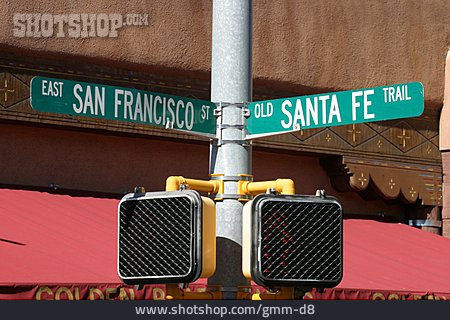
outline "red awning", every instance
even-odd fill
[[[56,195],[41,192],[0,189],[0,299],[148,299],[164,297],[164,286],[146,286],[140,290],[122,284],[116,273],[117,233],[117,210],[118,200]],[[450,299],[450,240],[405,225],[353,219],[344,221],[344,279],[336,289],[327,289],[323,294],[312,290],[305,298],[324,299],[407,299],[437,297]],[[191,290],[204,290],[206,280],[202,279],[192,286]]]
[[[362,220],[353,219],[344,221],[344,278],[337,288],[325,290],[323,294],[315,293],[313,298],[326,299],[426,299],[445,298],[450,299],[450,239],[433,234],[399,223],[384,223],[371,220]]]

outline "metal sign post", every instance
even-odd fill
[[[215,275],[208,280],[209,285],[220,285],[224,299],[236,299],[237,286],[248,285],[248,281],[244,277],[242,273],[242,257],[241,253],[242,237],[242,212],[243,204],[238,201],[239,196],[237,191],[239,174],[251,174],[251,143],[245,140],[245,130],[244,103],[252,100],[252,58],[251,54],[252,40],[251,34],[252,22],[252,0],[213,0],[212,61],[211,101],[219,104],[217,123],[217,139],[211,143],[210,162],[210,173],[223,174],[224,188],[223,201],[216,202],[217,226],[217,265]]]

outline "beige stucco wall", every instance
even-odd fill
[[[444,82],[444,104],[442,109],[440,118],[439,141],[440,151],[446,151],[450,150],[450,47],[446,59],[445,71]],[[446,164],[448,162],[442,162]]]
[[[301,93],[304,88],[319,90],[339,90],[413,81],[424,82],[427,105],[440,107],[443,99],[443,84],[445,56],[449,42],[450,4],[449,0],[399,0],[395,1],[381,0],[371,1],[349,0],[288,0],[282,1],[254,0],[254,73],[255,85],[285,88],[289,86],[292,90]],[[156,0],[150,1],[140,0],[56,1],[2,0],[0,14],[0,49],[47,55],[52,52],[57,60],[67,54],[93,58],[109,65],[150,70],[183,72],[186,76],[207,78],[209,74],[211,38],[211,1],[183,0]],[[13,38],[13,13],[30,13],[34,12],[58,14],[81,13],[140,13],[149,15],[149,26],[129,26],[121,28],[118,38],[58,39],[54,37],[48,38]]]

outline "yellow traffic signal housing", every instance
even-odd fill
[[[118,208],[118,275],[126,284],[185,283],[193,282],[201,277],[210,277],[215,271],[216,256],[215,215],[215,205],[212,199],[201,197],[197,191],[191,190],[158,192],[151,192],[143,194],[128,194],[121,201]]]
[[[249,279],[262,286],[270,288],[291,287],[334,287],[342,280],[342,208],[338,201],[332,197],[260,194],[251,201],[245,204],[243,212],[243,274]]]

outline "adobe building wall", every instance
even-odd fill
[[[449,41],[450,2],[445,0],[397,1],[378,0],[374,1],[345,0],[339,1],[328,0],[306,1],[288,0],[284,1],[254,0],[253,67],[256,86],[284,87],[291,86],[300,93],[304,87],[319,90],[342,90],[413,81],[423,81],[428,105],[441,106],[443,95],[443,75],[445,55]],[[80,1],[47,1],[3,0],[0,13],[0,49],[18,52],[30,51],[38,55],[44,55],[60,58],[66,55],[74,55],[73,59],[91,59],[120,67],[185,73],[191,76],[208,78],[211,61],[211,19],[212,1],[118,0]],[[46,38],[13,37],[13,17],[15,13],[44,13],[59,14],[82,13],[131,13],[148,14],[149,26],[125,26],[119,29],[118,38],[58,38],[54,36]]]
[[[439,137],[440,149],[442,153],[443,184],[443,198],[442,221],[442,235],[450,238],[450,166],[450,48],[446,57],[445,78],[444,105],[441,112],[440,123],[440,133]]]
[[[184,143],[167,140],[158,140],[146,137],[135,137],[70,130],[58,128],[1,123],[0,128],[0,184],[32,186],[45,190],[51,184],[56,184],[60,188],[68,190],[87,190],[95,192],[118,194],[132,191],[135,186],[144,186],[147,191],[164,191],[166,178],[170,175],[182,175],[189,178],[208,179],[208,162],[209,146],[208,142],[198,143]],[[331,186],[329,177],[321,166],[318,158],[278,152],[254,150],[253,172],[255,179],[259,181],[287,177],[292,178],[296,184],[296,192],[303,194],[314,194],[317,188],[325,189],[328,194],[338,197],[346,213],[351,214],[384,214],[404,219],[403,204],[388,204],[381,200],[366,201],[354,192],[338,192]]]

